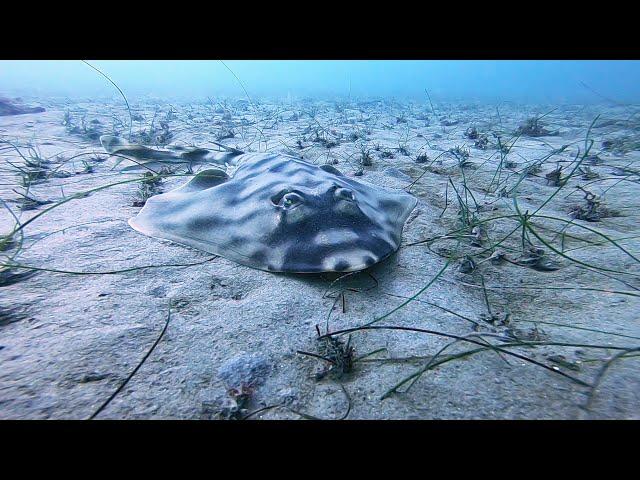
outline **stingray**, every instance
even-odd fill
[[[331,165],[318,166],[289,155],[268,153],[241,153],[236,152],[222,153],[209,152],[206,157],[211,163],[227,165],[233,174],[218,168],[209,168],[200,172],[179,188],[151,197],[136,217],[129,220],[130,227],[148,236],[169,240],[226,258],[240,264],[265,271],[297,273],[346,272],[363,270],[388,257],[399,248],[403,226],[417,202],[416,198],[406,192],[392,190],[347,177]]]
[[[7,98],[0,98],[0,116],[6,116],[27,114],[34,113],[40,113],[46,110],[42,107],[32,107],[26,106],[22,104],[18,101],[13,101]]]
[[[230,158],[242,152],[216,142],[212,143],[226,150],[226,155],[221,155],[221,152],[213,151],[201,148],[174,146],[166,150],[153,149],[142,145],[131,143],[120,137],[109,135],[104,135],[99,138],[102,145],[106,152],[120,158],[120,160],[116,166],[124,159],[129,159],[135,163],[120,169],[125,172],[135,170],[150,170],[157,171],[164,167],[173,167],[184,168],[191,167],[196,164],[213,163],[224,166],[226,158]]]

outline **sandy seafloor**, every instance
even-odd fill
[[[361,181],[411,191],[420,202],[406,223],[400,252],[366,272],[331,283],[335,277],[274,274],[247,268],[198,250],[138,234],[126,222],[138,212],[139,183],[122,183],[60,204],[24,227],[21,250],[5,249],[3,261],[40,268],[37,272],[16,268],[4,272],[0,289],[0,419],[87,419],[122,384],[160,335],[171,307],[171,317],[166,333],[144,364],[97,418],[128,419],[191,419],[236,417],[269,406],[251,419],[341,418],[356,419],[509,419],[640,418],[640,362],[632,349],[640,346],[638,207],[640,200],[638,137],[640,118],[633,107],[598,105],[535,105],[427,102],[395,100],[284,101],[221,99],[188,102],[165,99],[130,99],[134,134],[156,127],[148,141],[215,148],[206,142],[234,134],[219,141],[244,150],[292,153],[317,164],[330,163],[350,176],[362,169]],[[128,135],[129,117],[121,99],[77,101],[41,98],[27,99],[46,108],[44,113],[0,117],[0,140],[14,144],[26,158],[38,151],[45,172],[29,186],[29,196],[56,202],[97,187],[142,176],[118,172],[97,139],[97,133]],[[488,349],[429,368],[407,391],[380,398],[397,383],[422,368],[452,339],[433,334],[383,329],[353,332],[354,358],[378,351],[355,362],[351,372],[322,375],[326,362],[297,352],[321,353],[315,326],[333,331],[359,326],[390,312],[425,287],[449,259],[451,265],[423,293],[375,325],[414,327],[476,339],[523,355],[527,360]],[[22,223],[55,204],[21,210],[20,194],[25,161],[9,143],[0,144],[1,198]],[[576,157],[583,162],[561,190],[531,220],[535,232],[563,257],[530,233],[532,244],[545,250],[542,259],[524,251],[513,196],[522,212],[532,213],[559,188],[545,176],[561,165],[566,176],[576,167]],[[512,215],[484,223],[484,231],[462,231],[459,194],[477,220]],[[513,135],[518,126],[537,114],[550,136]],[[237,413],[229,389],[243,382],[252,386],[243,412]],[[460,340],[436,358],[479,348]],[[487,137],[486,148],[464,134],[471,125]],[[594,392],[589,388],[607,360],[625,352],[609,366]],[[0,227],[4,235],[14,227],[14,218],[3,208]],[[165,177],[159,190],[166,191],[185,182],[185,177]],[[594,142],[588,157],[582,158],[589,126],[599,114],[589,136]],[[591,211],[579,186],[598,196]],[[590,222],[571,217],[579,207],[592,215]],[[120,273],[82,275],[45,270]],[[511,150],[500,156],[497,134]],[[371,165],[360,166],[363,151],[370,151]],[[491,246],[513,231],[497,251]],[[617,248],[593,230],[617,241]],[[495,321],[489,323],[487,300]],[[128,267],[157,266],[123,272]],[[512,346],[533,341],[540,345]]]

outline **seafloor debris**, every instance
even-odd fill
[[[585,203],[583,204],[573,206],[570,211],[570,215],[575,219],[584,220],[591,222],[596,222],[603,218],[612,217],[617,215],[618,213],[606,207],[601,197],[581,187],[575,187],[583,191]]]
[[[268,359],[257,353],[251,354],[243,354],[232,358],[221,365],[218,371],[218,375],[225,384],[229,390],[235,390],[239,392],[248,388],[255,388],[264,382],[271,370],[271,365]]]
[[[546,174],[545,177],[549,186],[559,187],[564,185],[567,179],[562,174],[563,167],[558,164],[554,170]]]
[[[517,128],[516,134],[532,137],[551,136],[555,136],[559,134],[558,130],[553,132],[548,130],[543,126],[538,117],[534,117],[527,119],[528,120]]]
[[[244,384],[237,388],[232,388],[228,390],[226,396],[221,396],[212,401],[202,402],[201,419],[232,420],[241,420],[249,413],[249,405],[252,399],[254,392],[253,388]]]
[[[346,343],[340,338],[333,336],[318,336],[318,357],[323,359],[327,362],[315,375],[315,380],[321,380],[329,375],[335,378],[339,379],[353,371],[355,350],[351,343],[351,336],[349,336]]]
[[[513,262],[518,265],[528,267],[538,271],[554,271],[559,269],[560,267],[556,262],[549,259],[544,249],[534,246],[529,246],[518,259]]]
[[[430,159],[428,155],[424,153],[421,154],[416,157],[415,161],[416,163],[420,163],[419,164],[428,162]]]
[[[162,168],[164,169],[158,174],[147,172],[143,173],[144,179],[140,182],[137,197],[131,206],[138,207],[143,207],[148,199],[153,196],[162,193],[161,186],[163,182],[163,177],[170,174],[170,170]]]
[[[227,388],[226,395],[219,396],[212,401],[202,402],[201,418],[228,420],[240,420],[247,415],[249,406],[256,391],[257,387],[261,385],[272,370],[272,365],[266,358],[259,354],[242,354],[228,360],[221,365],[218,371],[218,375]]]
[[[479,133],[476,127],[471,126],[466,129],[465,133],[465,137],[472,140],[475,140],[479,138]]]
[[[640,150],[640,140],[627,135],[621,136],[615,138],[607,139],[602,142],[602,146],[603,150],[618,154],[625,154],[632,151],[636,151]]]
[[[469,274],[473,272],[476,268],[476,265],[473,259],[469,256],[465,256],[460,262],[458,270],[462,273],[465,274]]]

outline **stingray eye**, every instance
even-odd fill
[[[285,195],[284,194],[282,201],[283,206],[288,207],[290,207],[296,204],[301,203],[302,199],[300,196],[295,193],[289,193]]]
[[[342,200],[353,201],[355,200],[355,196],[352,190],[344,188],[337,188],[334,194],[336,198]]]
[[[292,192],[283,191],[276,195],[271,198],[273,204],[280,207],[287,208],[291,208],[298,205],[302,203],[303,199],[298,193]]]

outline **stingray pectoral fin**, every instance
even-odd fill
[[[209,150],[202,148],[194,148],[184,152],[179,157],[184,161],[190,163],[197,163],[214,165],[224,167],[228,165],[236,165],[235,159],[239,157],[240,154],[229,151],[222,152],[213,150]]]
[[[209,142],[227,151],[235,154],[238,155],[245,153],[241,150],[213,141]]]
[[[187,150],[180,154],[183,159],[187,161],[201,161],[211,154],[209,150],[201,148],[193,148],[188,150]]]
[[[138,169],[138,167],[145,168],[153,162],[156,162],[152,165],[165,164],[185,164],[189,163],[177,152],[164,150],[157,150],[143,145],[130,143],[119,137],[105,135],[101,137],[101,142],[106,151],[111,154],[120,158],[116,166],[125,158],[137,164],[137,166],[132,166],[132,170]]]
[[[160,173],[163,168],[167,168],[169,162],[153,161],[144,162],[132,160],[129,157],[129,160],[134,161],[134,164],[120,169],[121,172],[132,172],[149,171],[155,173]],[[124,160],[123,157],[119,157],[117,164],[112,168],[115,168]],[[173,162],[169,164],[174,165]],[[181,164],[174,164],[179,166]]]
[[[336,168],[331,165],[327,164],[323,164],[319,168],[329,173],[340,176],[344,176],[342,172],[341,172]]]
[[[217,255],[220,255],[219,240],[214,231],[210,230],[211,224],[205,205],[203,214],[203,206],[198,202],[194,202],[194,196],[198,196],[199,192],[188,192],[184,195],[178,189],[166,193],[157,195],[148,199],[145,205],[137,215],[128,220],[129,225],[138,232],[154,238],[167,240]]]
[[[403,206],[403,213],[402,218],[404,223],[416,206],[418,202],[417,198],[409,194],[403,193],[401,202]]]
[[[186,193],[191,193],[200,191],[214,187],[225,182],[230,178],[225,171],[218,169],[208,169],[200,172],[194,176],[191,180],[181,187],[173,191],[175,192]]]
[[[417,198],[407,193],[401,192],[403,193],[396,193],[391,195],[389,199],[388,207],[391,211],[389,213],[395,217],[398,225],[402,226],[409,216],[417,204]]]

